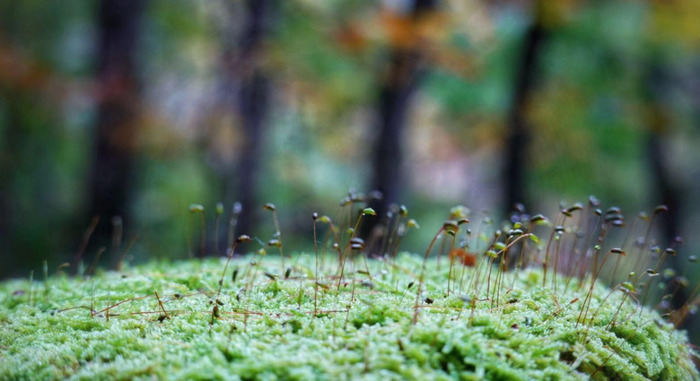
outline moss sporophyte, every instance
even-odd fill
[[[234,255],[238,243],[252,240],[246,234],[230,241],[225,257],[171,262],[153,262],[140,266],[122,265],[119,271],[94,270],[71,278],[62,272],[50,276],[46,265],[44,280],[13,280],[0,283],[0,379],[121,379],[144,378],[183,379],[341,379],[648,380],[693,380],[699,377],[685,332],[674,328],[694,306],[691,302],[673,310],[666,301],[680,288],[687,288],[692,301],[697,297],[685,278],[664,266],[665,259],[676,254],[676,247],[660,248],[650,235],[656,212],[628,224],[617,207],[602,212],[595,201],[562,209],[556,218],[520,214],[500,227],[463,207],[452,209],[423,254],[398,253],[398,245],[408,228],[418,228],[405,207],[392,208],[388,216],[378,216],[355,196],[334,224],[330,217],[313,214],[313,254],[297,253],[284,258],[279,224],[272,203],[264,207],[273,214],[277,254]],[[366,242],[354,234],[364,218],[385,218],[386,234],[379,242]],[[369,244],[382,253],[369,259]],[[216,208],[218,221],[223,207]]]

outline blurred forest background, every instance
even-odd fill
[[[694,229],[700,222],[700,3],[696,0],[583,1],[343,0],[132,0],[42,1],[0,1],[0,277],[26,276],[47,260],[51,271],[77,254],[90,262],[102,246],[115,253],[131,242],[134,259],[187,257],[191,202],[205,205],[211,238],[216,202],[223,202],[222,237],[235,201],[242,203],[237,231],[266,238],[275,231],[270,217],[261,207],[266,201],[276,203],[288,252],[311,249],[311,212],[333,215],[348,190],[380,190],[385,198],[371,202],[383,214],[392,202],[404,203],[424,229],[407,237],[402,248],[421,252],[452,205],[461,204],[505,219],[519,201],[531,212],[556,213],[559,203],[585,202],[592,193],[606,206],[617,205],[631,217],[665,203],[671,208],[656,236],[666,246],[677,234],[685,238],[676,265],[683,266],[688,255],[700,252],[700,242]],[[94,227],[90,241],[85,247],[83,235]]]

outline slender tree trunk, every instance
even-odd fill
[[[260,168],[263,133],[269,108],[270,96],[270,80],[264,64],[265,51],[264,40],[269,32],[271,15],[275,2],[274,0],[249,0],[245,2],[247,15],[246,24],[240,42],[238,56],[232,67],[230,75],[238,79],[239,86],[236,106],[240,120],[243,139],[238,168],[235,174],[237,185],[236,195],[243,207],[238,222],[236,234],[250,234],[255,222],[255,217],[262,205],[256,197]]]
[[[669,209],[664,215],[660,216],[660,224],[662,227],[663,241],[666,245],[670,245],[678,234],[680,226],[680,213],[681,203],[679,191],[677,186],[672,179],[668,169],[668,165],[664,148],[664,143],[665,139],[662,132],[651,130],[647,139],[647,149],[653,188],[655,191],[655,198],[658,204],[666,205]]]
[[[90,179],[89,215],[85,223],[97,215],[101,220],[92,237],[95,247],[102,246],[109,247],[111,232],[111,218],[115,216],[128,217],[129,194],[133,186],[133,161],[134,137],[137,131],[139,98],[139,84],[136,68],[137,45],[140,33],[140,26],[146,2],[142,0],[101,0],[98,9],[98,31],[99,35],[97,56],[98,106],[96,125],[95,146]]]
[[[668,159],[668,150],[664,149],[667,134],[670,129],[671,119],[663,102],[663,98],[668,81],[664,67],[656,58],[649,58],[644,86],[647,105],[648,134],[647,139],[647,158],[649,166],[652,193],[656,203],[668,206],[668,211],[659,216],[659,224],[661,228],[662,238],[659,243],[665,247],[673,245],[676,238],[680,231],[682,204],[681,194],[679,186],[670,173]],[[678,311],[688,300],[688,290],[678,286],[678,282],[674,281],[670,282],[669,292],[673,292],[676,287],[678,287],[671,300],[671,308]],[[685,267],[687,258],[683,256],[669,256],[667,260],[667,266],[676,269],[681,269]]]
[[[421,41],[415,41],[409,46],[396,46],[391,50],[387,73],[382,80],[378,98],[376,128],[377,132],[373,148],[371,188],[382,192],[383,198],[371,201],[370,206],[375,209],[379,216],[384,216],[388,211],[391,204],[399,201],[403,180],[401,175],[402,157],[402,148],[408,112],[410,108],[411,100],[422,76],[424,61]],[[415,0],[409,17],[414,27],[424,17],[435,10],[438,0]],[[364,236],[369,236],[380,219],[365,220],[361,229]]]
[[[4,100],[6,111],[5,129],[3,138],[0,142],[0,175],[3,180],[0,183],[0,257],[4,264],[3,269],[0,273],[0,279],[14,272],[19,262],[17,256],[13,255],[12,247],[15,242],[12,238],[14,234],[15,227],[12,222],[15,218],[16,208],[13,207],[13,198],[16,191],[12,185],[17,174],[13,164],[20,156],[20,152],[22,145],[22,136],[23,124],[20,117],[18,96],[9,91]]]
[[[378,115],[379,119],[377,128],[378,132],[373,151],[373,175],[372,182],[373,188],[382,192],[383,196],[381,200],[377,200],[374,206],[381,215],[387,211],[390,204],[398,201],[401,185],[402,144],[407,115],[411,98],[417,85],[418,78],[417,65],[418,56],[417,52],[407,51],[394,51],[391,58],[389,79],[383,86],[380,91],[378,106]]]
[[[507,213],[514,210],[516,204],[521,203],[528,205],[529,201],[525,191],[525,166],[527,158],[527,149],[530,136],[530,129],[526,116],[526,108],[536,82],[538,74],[538,60],[548,35],[542,21],[542,14],[543,0],[538,0],[535,7],[533,20],[526,33],[520,62],[516,76],[512,102],[507,122],[508,134],[504,151],[505,157],[505,163],[503,171],[503,182],[504,198],[503,211]]]

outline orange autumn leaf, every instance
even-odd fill
[[[476,266],[476,261],[477,255],[470,253],[464,249],[460,248],[453,248],[450,253],[450,260],[457,259],[464,265],[468,267],[472,267]]]
[[[388,10],[381,11],[379,22],[388,39],[389,44],[393,47],[401,49],[411,49],[427,42],[435,43],[439,40],[444,39],[446,34],[447,15],[441,12],[435,11],[426,12],[417,17],[407,14],[403,14]]]
[[[338,45],[349,52],[356,54],[363,52],[369,46],[367,36],[355,25],[345,25],[338,29],[333,36]]]

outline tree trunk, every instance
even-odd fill
[[[243,140],[239,160],[238,169],[235,174],[237,186],[236,196],[242,207],[236,230],[236,235],[245,234],[250,234],[255,222],[255,217],[262,205],[256,198],[260,168],[263,132],[269,107],[270,97],[270,80],[264,66],[265,49],[263,43],[269,31],[271,15],[274,5],[274,0],[246,0],[247,23],[243,31],[240,42],[238,55],[231,69],[230,75],[238,79],[239,87],[236,107],[238,112]]]
[[[133,186],[133,163],[134,137],[137,131],[139,98],[139,83],[136,71],[137,46],[140,33],[140,26],[146,2],[142,0],[101,0],[98,9],[98,30],[99,36],[97,56],[98,106],[96,125],[95,145],[90,180],[89,216],[86,222],[97,215],[101,220],[91,239],[95,247],[102,246],[108,247],[111,235],[111,217],[120,216],[128,221],[129,194]]]
[[[674,181],[669,170],[669,165],[664,147],[666,136],[671,127],[671,120],[667,110],[668,106],[664,105],[663,98],[667,91],[668,79],[663,65],[655,58],[649,58],[644,86],[647,105],[648,132],[647,141],[647,155],[650,172],[652,195],[657,204],[662,204],[668,206],[668,211],[658,216],[658,222],[662,235],[659,244],[663,248],[675,245],[675,240],[680,231],[682,203],[679,185]],[[678,287],[678,283],[675,279],[669,283],[668,291],[673,293],[670,308],[675,311],[682,308],[688,300],[689,289]],[[683,269],[686,265],[687,258],[683,256],[668,256],[666,266],[675,269]]]
[[[504,198],[503,211],[507,213],[514,210],[516,204],[521,203],[528,205],[529,201],[525,191],[525,168],[530,127],[526,118],[526,108],[537,79],[538,71],[538,59],[541,53],[542,47],[547,37],[547,33],[542,21],[542,14],[543,0],[539,0],[535,5],[533,20],[527,31],[523,45],[522,57],[517,72],[511,107],[507,123],[508,132],[505,149],[505,163],[503,171],[503,182]]]
[[[0,183],[0,258],[4,262],[3,269],[0,273],[1,279],[15,272],[18,265],[27,265],[20,262],[14,252],[13,248],[16,225],[12,223],[15,219],[17,211],[14,206],[13,200],[16,191],[13,185],[17,174],[14,163],[21,157],[23,124],[21,120],[18,95],[8,90],[4,100],[6,111],[5,129],[3,138],[0,142],[0,176],[4,179]]]
[[[422,76],[424,56],[420,41],[414,41],[408,46],[396,46],[392,48],[387,72],[382,81],[378,96],[376,128],[377,132],[374,143],[373,150],[371,188],[382,192],[383,198],[370,201],[370,206],[376,210],[379,218],[365,220],[361,229],[363,236],[368,237],[380,220],[389,210],[390,205],[399,201],[402,184],[401,168],[402,164],[402,148],[407,116],[410,106],[410,102]],[[409,17],[413,28],[424,17],[435,9],[437,5],[437,0],[415,0]]]

